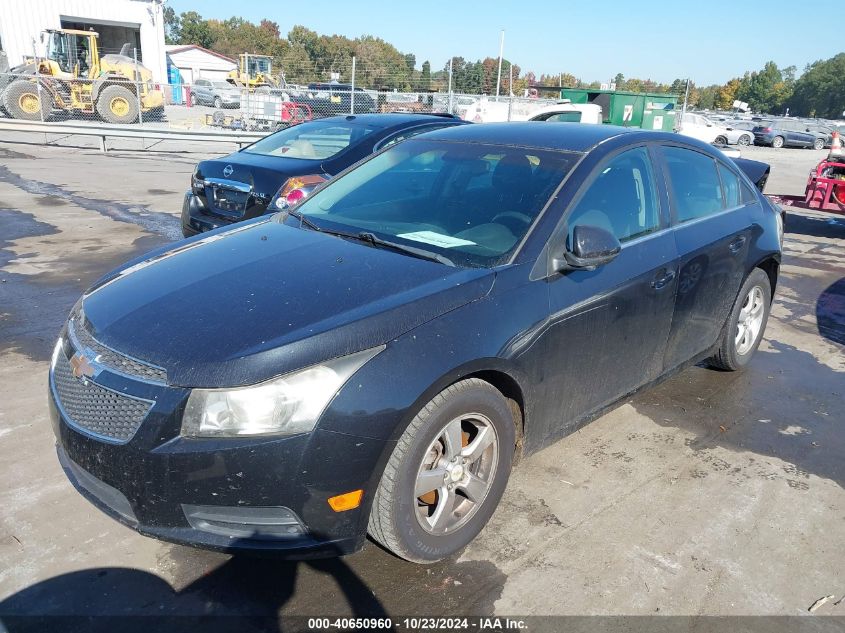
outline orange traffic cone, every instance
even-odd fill
[[[843,153],[841,140],[840,135],[838,131],[833,131],[831,135],[832,139],[831,146],[829,154],[829,160],[835,157],[841,157]]]

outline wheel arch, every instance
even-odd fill
[[[96,102],[102,90],[111,85],[120,85],[127,88],[134,96],[136,93],[136,85],[123,76],[108,75],[95,81],[92,87],[92,93],[91,97],[93,102]]]
[[[764,271],[769,278],[771,290],[771,301],[773,301],[779,273],[780,262],[774,255],[770,255],[756,264],[753,268],[758,268]]]

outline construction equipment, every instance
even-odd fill
[[[231,70],[227,77],[227,81],[241,88],[246,88],[251,91],[261,87],[280,87],[280,81],[272,75],[272,60],[271,56],[242,53],[239,57],[237,70]]]
[[[20,65],[0,74],[0,103],[12,117],[27,120],[47,120],[53,109],[82,114],[98,114],[108,123],[123,124],[137,122],[141,113],[163,110],[164,94],[152,81],[152,72],[127,54],[130,45],[125,44],[120,53],[100,56],[97,42],[98,34],[92,31],[62,29],[44,31],[41,37],[46,46],[46,56],[27,59]]]

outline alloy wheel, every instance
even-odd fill
[[[743,356],[750,351],[757,339],[761,330],[765,311],[763,290],[758,286],[754,286],[746,296],[737,320],[737,331],[735,337],[736,353]]]
[[[442,428],[428,448],[418,470],[415,483],[416,517],[421,527],[430,534],[440,535],[454,532],[469,521],[483,503],[495,478],[498,459],[499,441],[495,427],[487,417],[478,413],[468,413],[452,420]]]

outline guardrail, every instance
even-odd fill
[[[69,122],[53,123],[45,123],[37,121],[24,121],[12,119],[0,119],[0,132],[29,132],[62,135],[78,135],[100,137],[100,151],[107,152],[106,141],[107,137],[210,142],[230,142],[241,146],[252,143],[267,135],[263,132],[191,131],[148,127],[134,125],[126,126],[103,124],[95,125]]]

